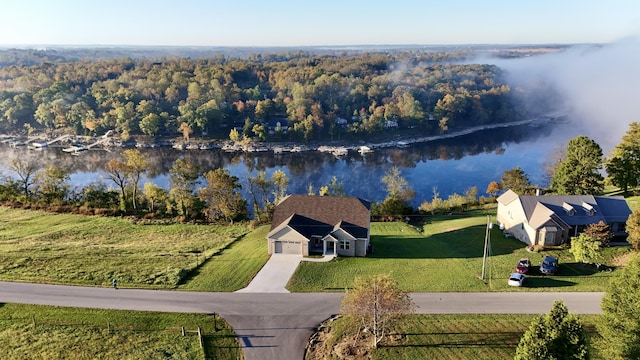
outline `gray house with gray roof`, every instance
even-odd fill
[[[572,237],[576,236],[591,224],[595,224],[601,221],[609,225],[615,236],[626,236],[625,226],[631,211],[625,199],[617,196],[568,195],[558,196],[520,196],[509,189],[497,199],[498,203],[497,221],[504,230],[528,245],[556,246],[565,243]]]

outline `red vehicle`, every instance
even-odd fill
[[[524,274],[528,272],[531,264],[530,263],[529,259],[525,258],[521,258],[523,259],[520,259],[515,269],[517,273]]]

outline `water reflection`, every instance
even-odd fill
[[[285,153],[276,155],[270,152],[248,154],[224,152],[220,150],[202,150],[182,151],[171,148],[153,148],[141,149],[150,163],[146,181],[152,181],[163,187],[168,187],[168,172],[176,158],[183,158],[196,164],[203,172],[214,168],[226,168],[243,182],[258,171],[265,170],[270,175],[276,170],[284,170],[291,179],[289,193],[306,193],[310,184],[317,191],[321,186],[329,184],[333,175],[343,182],[347,194],[379,202],[386,196],[380,179],[391,166],[398,166],[409,183],[417,193],[413,206],[419,205],[423,200],[432,198],[434,189],[444,198],[455,192],[462,194],[470,186],[477,186],[482,196],[489,181],[498,180],[504,171],[519,166],[527,173],[532,183],[543,185],[542,165],[549,152],[576,136],[574,128],[567,124],[558,124],[555,128],[550,126],[532,128],[528,126],[483,131],[455,138],[420,144],[403,149],[378,149],[364,156],[352,150],[348,155],[338,158],[330,154],[313,151],[297,153]],[[36,161],[43,167],[56,165],[67,169],[71,175],[72,186],[82,187],[99,182],[112,186],[103,176],[102,170],[108,161],[120,156],[118,151],[91,150],[75,156],[62,152],[60,148],[47,148],[40,150],[30,150],[2,146],[1,150],[0,169],[5,176],[13,176],[8,166],[13,158],[29,159]]]

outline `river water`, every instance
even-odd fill
[[[272,152],[254,153],[229,153],[219,150],[178,150],[171,148],[153,148],[141,149],[152,165],[141,183],[151,181],[166,188],[170,186],[168,172],[175,159],[183,158],[196,163],[203,171],[223,167],[239,178],[242,185],[246,189],[246,179],[265,169],[270,176],[275,170],[283,170],[291,180],[287,193],[307,193],[310,184],[317,192],[321,186],[329,184],[333,176],[343,183],[346,194],[373,201],[382,201],[386,196],[384,185],[381,180],[387,170],[396,165],[401,171],[402,175],[417,194],[411,205],[416,207],[425,200],[431,200],[435,189],[441,198],[446,198],[453,193],[464,194],[465,190],[473,186],[478,187],[478,195],[484,195],[489,181],[499,181],[504,171],[519,166],[526,172],[532,184],[546,186],[543,165],[553,151],[559,147],[564,147],[571,138],[580,135],[578,128],[569,124],[549,124],[541,126],[525,125],[502,129],[486,130],[454,138],[411,145],[407,148],[376,149],[371,153],[363,155],[351,150],[346,156],[337,157],[331,154],[316,151],[276,154]],[[99,181],[110,187],[115,186],[104,175],[102,169],[109,160],[121,156],[117,150],[107,151],[98,148],[73,156],[54,147],[37,150],[30,150],[23,147],[17,148],[1,145],[0,174],[10,177],[15,177],[9,166],[13,158],[32,159],[43,167],[54,164],[68,170],[71,175],[71,188],[80,188]]]

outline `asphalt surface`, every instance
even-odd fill
[[[339,312],[341,293],[216,293],[103,288],[0,282],[0,302],[95,308],[175,312],[217,313],[230,323],[239,338],[244,356],[246,360],[302,359],[307,342],[318,324]],[[503,313],[514,314],[547,313],[555,300],[563,300],[570,312],[584,314],[601,314],[600,303],[603,293],[515,292],[491,293],[412,293],[411,297],[418,307],[416,313],[433,314],[455,313],[464,314],[474,314]]]

